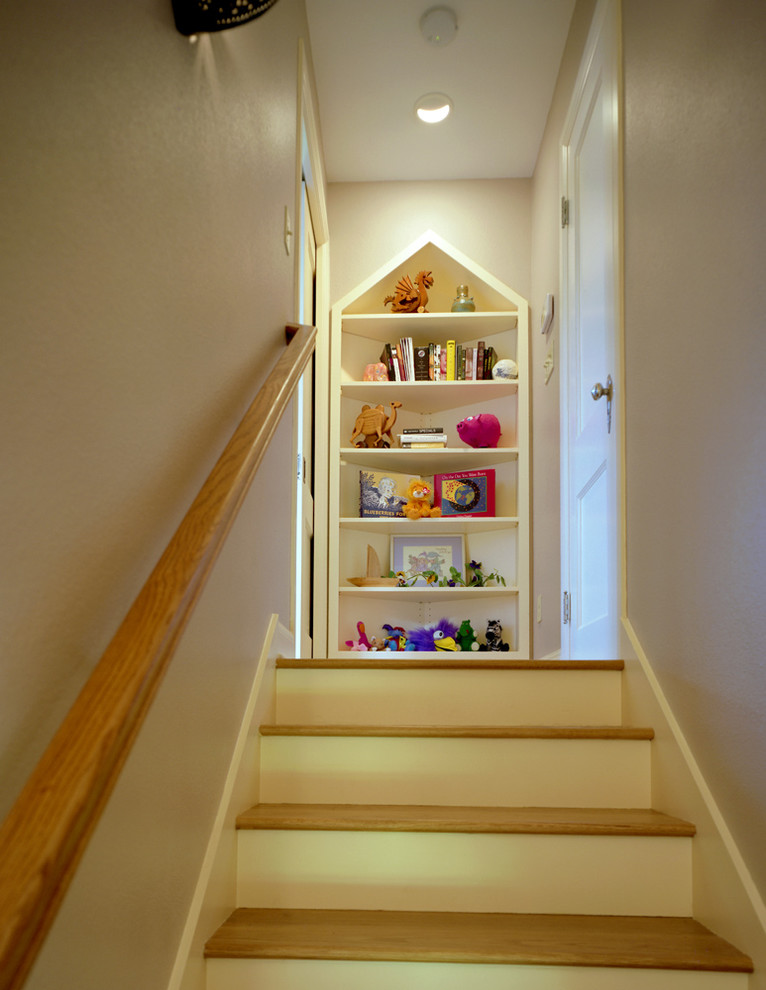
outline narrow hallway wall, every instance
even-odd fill
[[[764,674],[766,555],[764,493],[766,486],[766,344],[766,287],[762,267],[766,252],[763,183],[766,161],[766,9],[760,0],[739,0],[727,6],[708,0],[623,0],[625,79],[625,223],[627,415],[628,618],[649,659],[760,891],[766,895],[766,681]]]
[[[284,345],[284,327],[294,313],[294,258],[284,252],[284,206],[294,215],[298,38],[307,34],[303,0],[283,0],[256,22],[191,43],[175,31],[170,1],[40,3],[0,5],[0,184],[0,299],[2,444],[0,614],[0,814],[4,815],[112,635]],[[292,487],[291,424],[285,419],[234,544],[218,564],[224,568],[208,591],[224,610],[204,607],[157,702],[159,714],[128,768],[124,792],[113,795],[112,834],[98,840],[29,983],[30,990],[157,990],[166,986],[228,757],[238,730],[252,669],[272,612],[284,613],[289,601],[291,500],[273,494]]]

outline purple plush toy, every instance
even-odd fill
[[[470,416],[457,424],[457,430],[461,440],[470,446],[476,448],[496,448],[501,432],[499,421],[495,415],[488,413],[483,413],[476,416]]]

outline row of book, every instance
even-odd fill
[[[385,344],[379,360],[388,368],[389,381],[437,381],[492,380],[492,368],[498,359],[494,348],[481,341],[474,345],[461,345],[450,339],[445,344],[435,343],[414,346],[412,337],[400,338],[398,344]]]

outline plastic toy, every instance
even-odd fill
[[[368,382],[389,381],[388,369],[385,364],[379,362],[366,365],[363,375],[363,381]]]
[[[473,629],[469,621],[464,619],[459,628],[457,634],[457,640],[460,651],[478,651],[480,648]]]
[[[393,626],[384,623],[383,628],[386,632],[382,649],[385,651],[404,651],[407,640],[407,636],[403,627]]]
[[[494,651],[505,652],[510,650],[510,645],[502,641],[502,627],[499,620],[489,620],[487,625],[486,636],[486,644],[479,647],[483,651]]]
[[[406,517],[413,520],[426,517],[436,517],[441,516],[441,509],[437,507],[432,507],[430,503],[432,493],[431,486],[419,479],[413,479],[409,484],[407,490],[408,501],[403,508],[403,512]]]
[[[497,446],[501,433],[499,421],[495,415],[490,413],[482,413],[476,416],[470,416],[457,424],[457,431],[461,440],[470,446],[476,448],[493,448]]]
[[[416,628],[407,632],[407,650],[413,650],[430,652],[439,651],[457,651],[459,648],[455,638],[457,634],[457,627],[447,619],[443,619],[433,626]]]

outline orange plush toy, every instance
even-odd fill
[[[417,519],[425,517],[436,517],[441,516],[441,509],[432,507],[430,503],[431,489],[427,483],[414,478],[409,484],[407,490],[408,500],[403,509],[404,515],[411,519]]]

